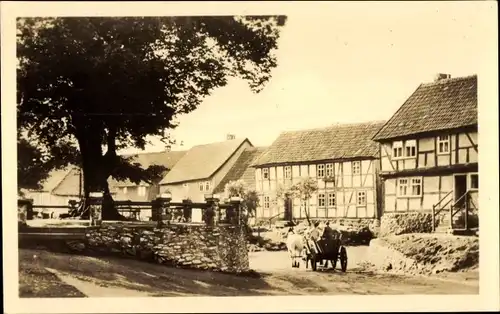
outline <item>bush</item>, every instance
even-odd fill
[[[477,214],[473,214],[469,213],[467,222],[468,228],[478,228],[479,226],[479,218]],[[465,226],[465,214],[461,214],[458,218],[455,223],[456,224],[459,226]]]

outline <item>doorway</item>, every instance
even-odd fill
[[[461,208],[463,207],[466,199],[461,197],[467,192],[467,175],[455,175],[454,178],[454,200],[455,202],[460,199],[460,202],[456,203],[457,208]]]
[[[291,221],[292,219],[292,199],[290,198],[286,198],[284,202],[284,217],[285,221]]]

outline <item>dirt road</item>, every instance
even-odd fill
[[[20,297],[62,297],[163,296],[252,296],[277,295],[391,294],[471,294],[478,293],[478,277],[475,273],[462,275],[458,278],[439,279],[435,278],[411,277],[372,273],[359,267],[358,262],[362,260],[363,248],[349,249],[350,257],[350,266],[347,273],[324,271],[313,272],[304,268],[296,269],[291,268],[286,252],[265,252],[251,253],[251,266],[259,273],[259,277],[246,277],[210,272],[173,268],[131,260],[115,258],[98,258],[54,253],[38,250],[20,249]]]

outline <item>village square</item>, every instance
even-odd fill
[[[342,11],[322,22],[298,15],[254,16],[98,17],[26,17],[17,19],[17,173],[19,298],[226,296],[479,294],[479,181],[478,83],[482,80],[472,55],[449,56],[448,51],[463,51],[475,45],[475,33],[465,18],[454,11],[448,15],[445,4],[440,12],[429,9],[426,21],[443,27],[417,31],[418,18],[401,8],[400,18],[367,20],[364,32],[353,26]],[[311,38],[326,27],[328,31],[320,41]]]

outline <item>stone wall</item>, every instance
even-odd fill
[[[432,213],[422,212],[408,212],[403,213],[386,213],[382,216],[380,226],[380,232],[379,236],[381,237],[389,235],[398,235],[412,233],[425,233],[432,232]]]
[[[123,223],[108,224],[106,223],[101,226],[89,229],[86,235],[86,246],[90,249],[106,253],[134,256],[140,259],[153,261],[163,264],[174,266],[235,272],[246,272],[249,268],[249,264],[245,232],[239,226],[231,225],[221,225],[213,227],[195,224],[173,224],[160,228],[144,225],[135,225]]]
[[[192,268],[235,273],[244,273],[249,271],[249,264],[246,234],[240,226],[224,224],[212,227],[204,224],[172,224],[159,228],[153,223],[105,222],[100,226],[88,227],[80,232],[83,239],[75,240],[68,240],[64,237],[52,237],[44,235],[19,242],[20,247],[42,247],[55,250],[62,250],[85,255],[109,255],[128,258],[133,258],[145,261],[163,264],[175,267]],[[51,232],[63,232],[62,228],[53,228],[58,230]]]
[[[365,263],[372,266],[376,270],[387,271],[404,274],[428,274],[444,272],[451,272],[473,270],[477,269],[479,262],[479,241],[478,237],[468,237],[448,235],[427,234],[408,234],[396,236],[393,235],[377,239],[371,241],[369,248],[365,257]]]

